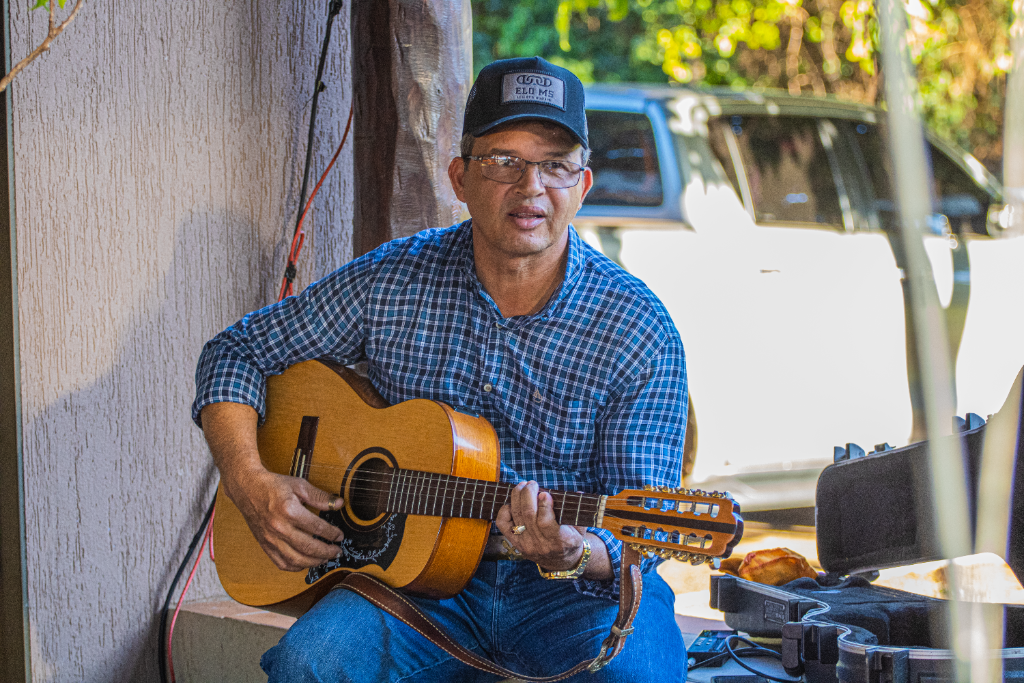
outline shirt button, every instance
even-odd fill
[[[483,388],[485,392],[490,392],[493,390],[493,386],[491,383],[488,383],[484,384]]]

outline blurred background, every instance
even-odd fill
[[[782,89],[791,94],[833,95],[845,100],[871,105],[881,104],[883,93],[879,64],[879,38],[875,3],[862,0],[575,0],[472,0],[474,67],[476,71],[494,59],[538,54],[573,71],[585,83],[681,84],[699,86],[725,86],[736,89]],[[910,24],[906,40],[918,78],[923,119],[932,130],[968,151],[998,176],[1002,165],[1002,129],[1006,76],[1012,65],[1010,49],[1011,2],[1007,0],[910,0],[904,3]]]

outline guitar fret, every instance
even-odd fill
[[[410,514],[415,514],[416,510],[416,494],[419,478],[418,474],[414,472],[410,472],[409,481],[407,508]]]
[[[429,489],[428,494],[430,501],[431,516],[438,516],[438,512],[436,508],[438,501],[438,494],[437,490],[438,486],[438,481],[436,473],[431,473],[428,478]]]
[[[441,491],[442,484],[446,484],[445,474],[437,474],[437,482],[435,486],[434,497],[435,495],[434,512],[434,516],[443,516],[444,512],[443,505],[445,501],[445,491]]]
[[[579,498],[577,508],[575,521],[575,525],[579,526],[579,517],[583,498],[583,494],[579,492]]]
[[[420,516],[426,514],[426,495],[429,489],[428,482],[429,474],[421,473],[419,478],[420,482],[418,493],[417,503]]]
[[[564,492],[558,493],[559,501],[559,510],[557,520],[559,524],[563,524],[565,517],[565,512],[564,510],[566,495]],[[556,493],[552,493],[553,499]]]
[[[442,494],[441,507],[442,512],[442,516],[444,516],[444,503],[451,500],[449,494],[448,488],[451,481],[452,477],[448,476],[444,476],[444,490]],[[451,507],[449,504],[449,509],[447,514],[448,518],[452,516]]]

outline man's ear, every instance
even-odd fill
[[[580,182],[583,184],[583,190],[577,211],[581,208],[585,198],[593,186],[593,175],[591,170],[588,166],[583,169],[583,174]]]
[[[453,189],[457,197],[460,201],[465,202],[464,194],[465,194],[463,181],[466,168],[466,161],[460,157],[454,157],[450,163],[448,169],[448,175]]]

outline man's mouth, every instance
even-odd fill
[[[542,210],[531,208],[521,208],[516,210],[511,211],[509,215],[520,227],[527,228],[535,227],[541,223],[546,216]]]

